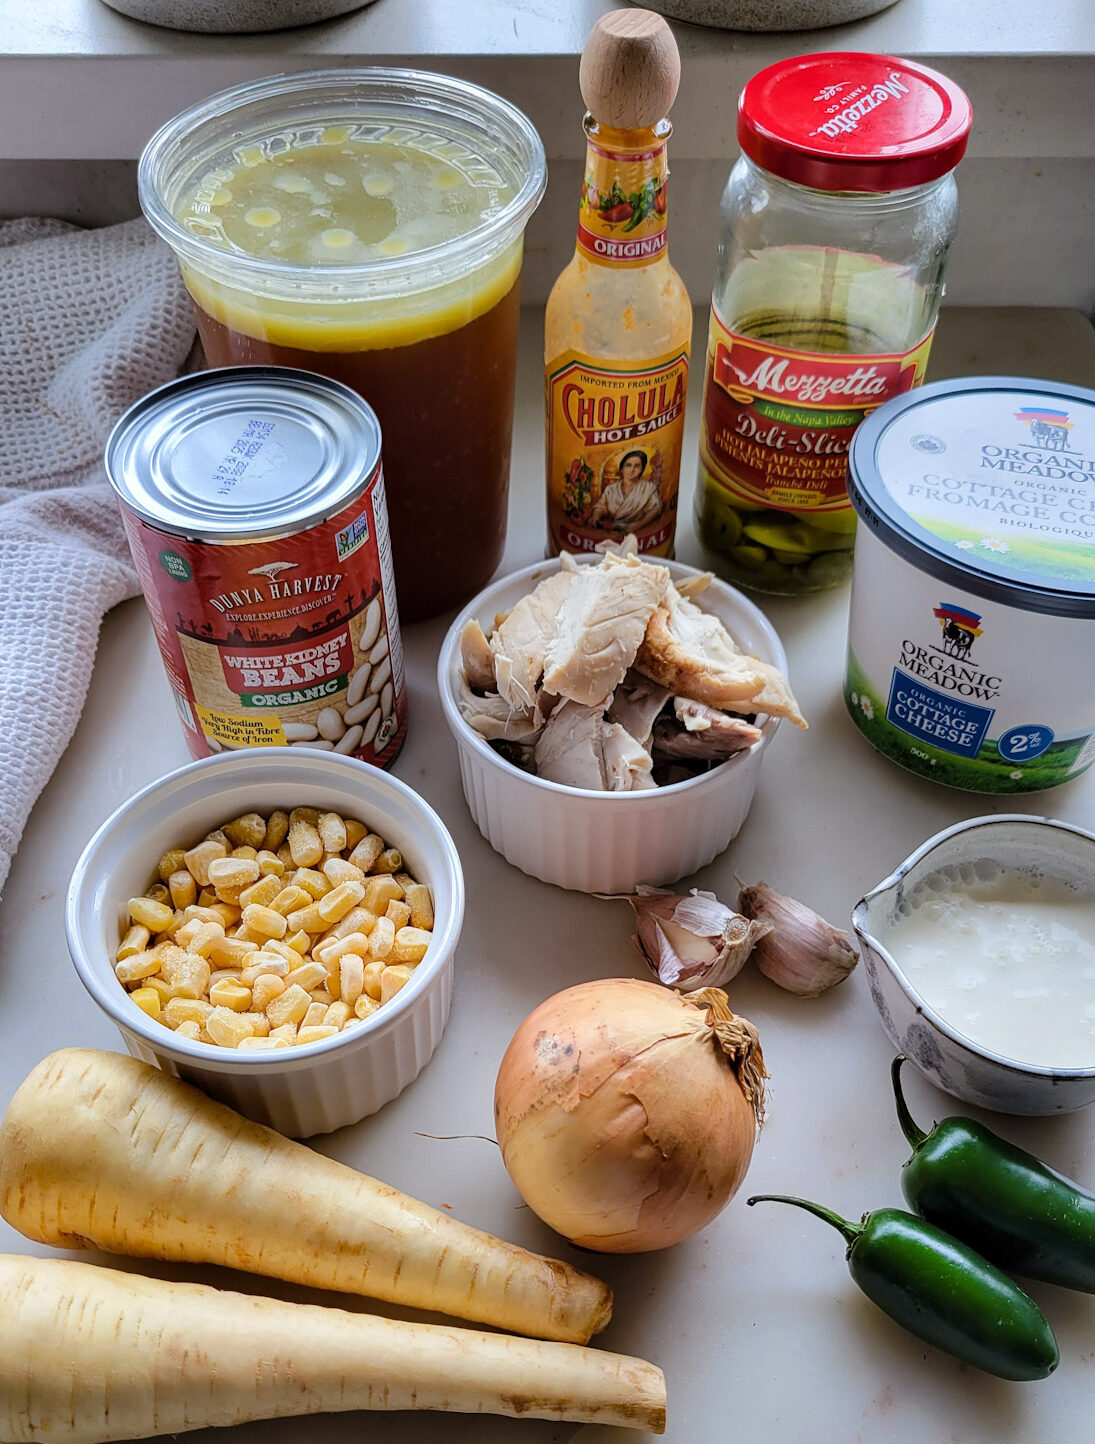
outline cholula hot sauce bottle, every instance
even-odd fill
[[[672,129],[666,117],[679,85],[680,63],[676,45],[666,21],[651,12],[631,9],[609,13],[596,23],[582,54],[579,82],[586,109],[587,154],[574,256],[557,280],[548,301],[545,323],[547,487],[549,550],[591,551],[601,542],[635,534],[641,552],[668,557],[673,552],[692,321],[687,289],[668,261],[666,145]]]

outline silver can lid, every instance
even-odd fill
[[[213,370],[185,377],[154,390],[127,411],[112,430],[105,448],[106,474],[123,505],[153,527],[170,533],[219,544],[293,533],[334,516],[366,487],[380,456],[381,430],[373,409],[350,387],[313,373],[280,367],[248,366]]]

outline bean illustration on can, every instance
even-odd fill
[[[386,767],[398,754],[407,728],[404,676],[381,462],[379,424],[366,402],[338,382],[282,368],[241,367],[203,373],[165,386],[136,404],[119,422],[107,443],[106,470],[119,499],[128,539],[190,751],[196,757],[237,748],[286,744],[353,755]]]

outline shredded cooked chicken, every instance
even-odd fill
[[[705,612],[671,587],[667,598],[652,616],[635,662],[638,671],[673,692],[719,709],[740,712],[760,712],[788,719],[803,729],[807,726],[784,675],[773,666],[738,650],[720,620],[711,613]]]
[[[632,791],[655,787],[654,766],[662,783],[694,774],[758,743],[763,734],[747,717],[762,713],[806,726],[786,679],[777,668],[739,650],[719,618],[693,602],[712,581],[708,573],[675,586],[666,567],[640,558],[632,538],[608,550],[600,563],[578,566],[570,555],[507,613],[497,616],[489,639],[475,620],[465,625],[460,638],[462,667],[457,698],[462,715],[484,737],[503,749],[517,747],[541,778],[594,791]]]

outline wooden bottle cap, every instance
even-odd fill
[[[628,8],[610,12],[598,20],[588,38],[581,56],[579,82],[584,103],[596,122],[617,129],[650,128],[667,115],[677,93],[680,77],[680,57],[671,29],[660,15],[641,9]]]

